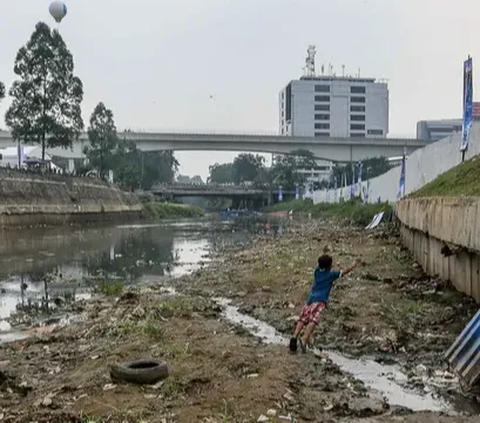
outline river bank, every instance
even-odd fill
[[[399,243],[396,234],[383,231],[369,233],[353,228],[314,221],[299,223],[294,221],[281,236],[261,235],[247,247],[225,246],[209,257],[210,264],[178,279],[157,281],[110,296],[97,296],[79,303],[83,320],[66,327],[51,326],[27,340],[0,346],[0,404],[3,421],[71,422],[75,421],[116,422],[227,422],[280,421],[447,422],[477,422],[479,418],[456,415],[459,411],[469,411],[466,403],[456,404],[457,381],[442,365],[440,357],[476,308],[472,301],[451,290],[444,283],[425,278]],[[319,252],[327,244],[336,261],[345,266],[359,256],[367,261],[367,267],[340,282],[332,294],[332,301],[316,333],[315,345],[335,352],[290,356],[281,334],[288,338],[310,285],[312,272]],[[108,374],[108,364],[149,357],[167,361],[171,370],[170,378],[153,388],[114,384]],[[270,323],[271,327],[247,320],[251,316]],[[239,309],[228,308],[226,298],[230,298]],[[358,359],[348,362],[339,352]],[[352,362],[359,367],[345,370]],[[405,373],[402,381],[398,368]],[[385,364],[397,364],[397,369]]]

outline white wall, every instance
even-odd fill
[[[461,163],[460,141],[461,133],[455,133],[448,137],[417,150],[410,155],[406,164],[406,194],[416,190],[434,179],[440,174]],[[396,202],[398,193],[400,173],[400,166],[397,166],[385,174],[362,183],[364,190],[368,190],[368,197],[369,202],[375,202],[380,197],[381,201]],[[470,158],[476,155],[480,154],[480,122],[476,122],[472,128],[470,136],[469,148],[466,154],[466,159]],[[326,192],[322,190],[314,192],[313,203],[330,202],[335,202],[334,191]],[[349,199],[350,187],[345,192],[345,198]],[[337,196],[341,195],[339,188]]]

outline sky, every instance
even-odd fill
[[[317,45],[317,70],[331,62],[339,75],[344,64],[348,73],[355,74],[360,67],[362,76],[388,79],[390,94],[390,135],[415,136],[416,121],[427,119],[460,118],[462,105],[462,64],[467,55],[480,58],[479,28],[480,4],[478,0],[266,0],[66,0],[68,15],[58,28],[74,56],[76,73],[84,83],[83,115],[86,123],[96,104],[101,101],[113,110],[118,128],[136,130],[265,133],[278,132],[278,93],[289,81],[302,75],[308,44]],[[37,22],[41,20],[58,27],[48,13],[49,0],[0,1],[0,79],[8,88],[14,80],[13,65],[17,50],[27,42]],[[176,152],[182,174],[208,176],[208,165],[231,161],[236,154],[229,152]],[[0,106],[0,127],[5,127],[3,118],[9,103],[8,97]],[[475,79],[474,91],[480,88],[480,82]]]

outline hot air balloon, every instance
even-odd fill
[[[50,13],[57,23],[60,23],[67,13],[67,8],[65,4],[61,1],[59,0],[55,0],[50,4],[49,11]]]

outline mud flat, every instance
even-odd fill
[[[384,232],[367,233],[354,229],[310,222],[304,225],[293,224],[282,237],[259,237],[248,249],[227,251],[214,257],[210,266],[178,279],[128,291],[111,297],[101,296],[77,304],[84,319],[65,327],[50,326],[37,331],[28,339],[0,346],[0,421],[11,422],[263,422],[456,422],[478,422],[479,418],[472,416],[475,404],[465,400],[458,402],[458,383],[443,365],[440,357],[476,308],[473,302],[440,282],[426,277],[399,244],[397,235]],[[337,261],[346,264],[361,255],[369,266],[339,283],[333,293],[332,302],[316,335],[315,344],[325,350],[291,356],[287,351],[285,341],[294,325],[294,319],[310,287],[312,270],[319,252],[327,242]],[[153,388],[114,383],[109,377],[108,364],[152,357],[170,365],[170,377]]]

